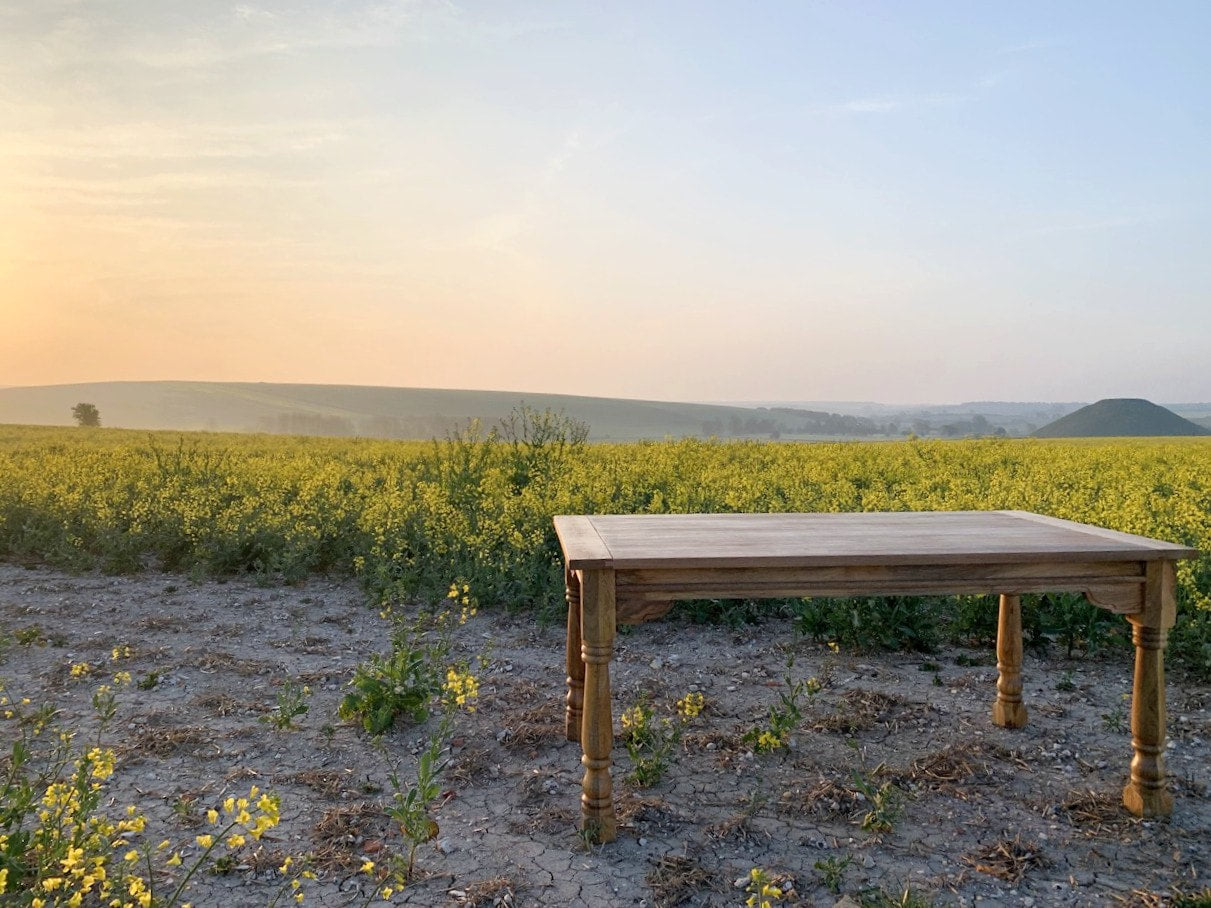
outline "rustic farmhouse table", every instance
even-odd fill
[[[1022,633],[1019,595],[1023,593],[1077,591],[1102,608],[1124,615],[1132,625],[1136,650],[1131,720],[1133,757],[1122,801],[1138,816],[1168,816],[1173,805],[1164,780],[1165,708],[1163,653],[1175,616],[1175,561],[1199,554],[1184,546],[1031,513],[1012,511],[555,516],[554,523],[565,556],[568,606],[566,734],[583,748],[582,829],[601,843],[615,840],[617,833],[610,772],[613,731],[609,669],[617,624],[636,624],[662,616],[679,599],[932,594],[1000,594],[997,654],[999,677],[992,721],[1003,727],[1023,727],[1027,713],[1021,694]]]

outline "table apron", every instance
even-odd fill
[[[732,598],[835,597],[898,595],[1021,594],[1051,592],[1080,592],[1096,605],[1119,614],[1137,614],[1143,609],[1147,562],[1118,562],[868,566],[804,567],[635,569],[615,571],[618,622],[635,623],[661,616],[674,600]]]

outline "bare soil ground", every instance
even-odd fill
[[[952,648],[927,657],[898,654],[855,657],[794,638],[786,621],[738,630],[695,626],[675,616],[620,634],[613,671],[616,714],[646,693],[661,716],[688,690],[702,691],[707,708],[690,725],[663,781],[645,790],[627,782],[630,764],[620,742],[614,753],[620,840],[608,846],[587,846],[577,834],[580,749],[562,735],[564,630],[488,608],[459,631],[456,647],[468,656],[493,643],[476,714],[460,716],[435,817],[441,831],[420,849],[418,879],[392,899],[397,905],[741,906],[747,894],[735,884],[757,866],[779,878],[789,904],[832,905],[843,897],[895,905],[907,888],[926,904],[1157,905],[1211,885],[1211,687],[1170,674],[1168,763],[1176,806],[1170,821],[1139,821],[1123,812],[1118,803],[1131,752],[1128,727],[1131,654],[1121,651],[1074,662],[1027,653],[1024,671],[1029,726],[1003,730],[989,722],[996,675],[992,653]],[[120,756],[105,802],[114,810],[133,802],[147,813],[151,839],[191,844],[207,810],[256,783],[282,795],[282,822],[255,847],[246,845],[224,875],[202,874],[191,895],[195,905],[266,906],[283,883],[276,869],[285,855],[310,855],[320,878],[307,884],[307,905],[361,905],[370,879],[357,871],[363,860],[405,848],[384,812],[391,760],[408,779],[429,726],[399,728],[385,736],[381,753],[361,729],[335,717],[355,665],[388,646],[385,624],[352,582],[317,579],[295,587],[265,588],[246,581],[202,582],[155,573],[131,578],[79,576],[0,563],[0,675],[13,695],[54,701],[66,726],[95,729],[90,693],[112,669],[112,647],[129,644],[134,684],[124,690],[106,740]],[[756,755],[741,739],[777,700],[790,652],[795,676],[823,681],[786,751]],[[311,685],[310,709],[296,730],[279,730],[258,719],[270,713],[284,681]],[[881,789],[890,830],[862,830]],[[85,660],[106,674],[72,679],[69,664]],[[7,753],[16,729],[0,721],[0,744]]]

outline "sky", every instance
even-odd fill
[[[571,2],[0,0],[0,386],[157,379],[328,383],[508,390],[674,400],[1076,401],[1135,396],[1171,403],[1211,399],[1211,2]]]

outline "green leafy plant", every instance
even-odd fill
[[[813,697],[823,688],[818,678],[794,679],[793,674],[793,654],[787,658],[783,689],[779,691],[777,703],[769,707],[767,720],[746,732],[742,740],[751,745],[757,753],[768,753],[783,748],[789,743],[790,735],[803,720],[803,699]]]
[[[1126,705],[1132,695],[1124,692],[1108,712],[1101,714],[1103,727],[1114,733],[1124,733],[1128,727]]]
[[[279,730],[289,730],[297,727],[296,719],[309,711],[308,699],[311,694],[311,688],[306,685],[297,684],[287,679],[277,693],[275,707],[268,713],[259,717],[260,721]]]
[[[820,873],[822,882],[829,891],[835,894],[840,894],[844,871],[853,863],[853,856],[847,855],[842,859],[832,856],[815,862],[813,866]]]
[[[650,704],[645,698],[623,712],[620,718],[623,729],[623,741],[633,765],[628,778],[640,787],[650,787],[658,783],[668,768],[684,733],[685,726],[700,713],[705,704],[702,693],[690,692],[676,703],[677,718],[664,717],[657,720]]]
[[[393,623],[390,652],[384,655],[375,654],[369,661],[358,666],[350,683],[352,689],[339,704],[338,715],[345,719],[357,719],[368,733],[378,735],[390,729],[399,718],[404,717],[414,723],[421,723],[429,716],[434,697],[441,691],[452,645],[452,632],[476,614],[478,605],[467,582],[456,581],[448,588],[445,606],[435,614],[423,613],[412,619],[397,616],[390,606],[380,612],[383,618]]]
[[[852,776],[854,787],[864,798],[869,807],[861,818],[860,825],[863,831],[870,833],[891,832],[902,808],[902,793],[892,782],[886,782],[878,786],[863,772],[855,771]]]
[[[762,868],[754,867],[750,872],[745,891],[750,895],[744,904],[749,908],[772,908],[775,904],[783,901],[784,893],[770,873]]]

